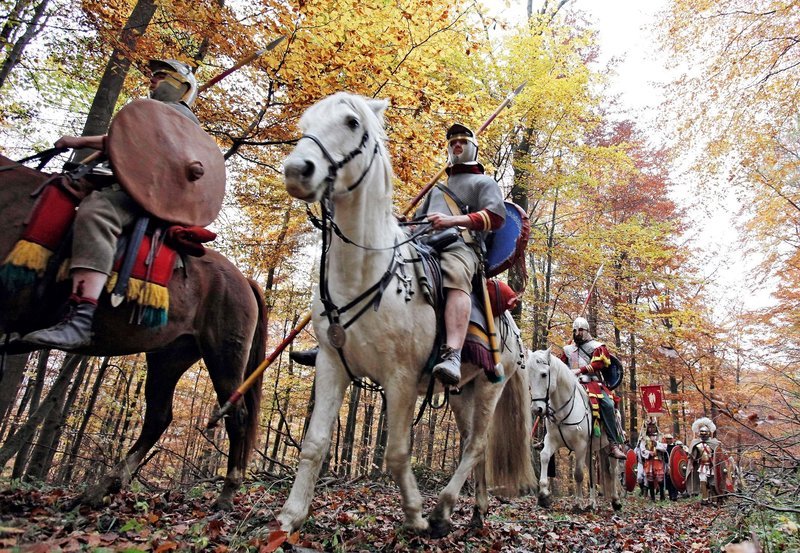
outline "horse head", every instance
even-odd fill
[[[362,184],[376,157],[380,156],[387,160],[384,147],[386,137],[383,122],[383,114],[388,105],[388,101],[369,99],[361,96],[340,92],[326,98],[309,108],[301,118],[299,124],[302,135],[296,146],[284,162],[284,181],[288,193],[294,197],[310,203],[319,201],[326,192],[346,194]],[[383,166],[388,168],[388,186],[392,185],[390,164],[386,161]]]
[[[526,367],[529,377],[529,383],[532,400],[532,410],[534,414],[540,415],[546,413],[550,400],[551,394],[551,390],[554,385],[554,379],[552,374],[551,363],[552,354],[550,347],[549,349],[536,351],[529,355],[526,363]]]

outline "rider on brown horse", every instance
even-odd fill
[[[112,270],[119,236],[125,228],[129,226],[145,212],[119,184],[115,183],[110,186],[93,192],[81,202],[75,219],[70,268],[72,291],[68,312],[64,319],[53,327],[32,332],[23,337],[23,341],[44,347],[72,350],[89,345],[92,340],[92,325],[99,297]],[[150,97],[174,108],[199,126],[199,122],[190,109],[197,96],[197,83],[188,65],[177,60],[151,60],[148,65],[151,72],[150,83]],[[64,136],[55,142],[55,147],[105,149],[107,135],[78,137]]]

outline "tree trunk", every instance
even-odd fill
[[[377,434],[375,452],[373,458],[373,468],[370,476],[374,478],[381,475],[383,467],[388,436],[386,426],[386,409],[385,402],[382,398],[381,409],[378,421]]]
[[[2,88],[11,71],[19,62],[25,49],[32,39],[40,32],[43,27],[38,25],[47,5],[50,0],[42,0],[36,7],[24,33],[14,44],[0,67],[0,88]]]
[[[138,0],[131,13],[119,37],[119,45],[113,51],[108,61],[87,117],[83,132],[83,136],[106,135],[112,117],[114,108],[121,92],[123,84],[131,65],[130,53],[135,51],[139,38],[143,36],[157,8],[156,0]],[[87,154],[87,150],[76,150],[73,155],[73,159],[80,160]]]
[[[357,420],[357,413],[360,402],[361,388],[357,386],[351,386],[351,390],[350,399],[342,447],[341,461],[342,469],[340,473],[349,478],[352,474],[352,462],[355,439],[355,431]]]
[[[0,466],[5,465],[20,449],[24,443],[31,440],[40,422],[45,418],[52,408],[60,403],[60,398],[63,397],[75,371],[82,357],[78,355],[68,355],[57,378],[47,396],[37,410],[29,416],[25,424],[10,438],[4,444],[0,450]]]
[[[68,394],[59,399],[58,403],[50,411],[45,419],[36,444],[31,455],[31,460],[25,475],[30,480],[45,480],[52,466],[53,460],[58,447],[67,417],[83,383],[88,364],[89,358],[81,356],[76,375]]]
[[[41,350],[39,354],[35,379],[29,383],[26,390],[17,412],[17,418],[21,419],[29,402],[30,406],[27,410],[29,414],[34,412],[38,409],[46,375],[50,350]],[[31,441],[27,441],[21,445],[20,449],[17,453],[12,471],[12,478],[21,478],[24,474],[32,445]]]
[[[110,363],[110,357],[103,357],[91,390],[88,397],[88,402],[84,409],[82,420],[69,451],[67,453],[67,461],[64,466],[60,479],[61,483],[67,483],[71,481],[73,476],[79,453],[86,431],[86,429],[91,419],[103,379],[106,373]]]
[[[3,421],[7,420],[19,391],[19,388],[22,382],[29,355],[11,355],[6,358],[4,372],[0,378],[0,417]],[[1,437],[3,432],[0,432]]]

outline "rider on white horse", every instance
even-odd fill
[[[435,232],[456,227],[467,229],[460,232],[458,239],[442,250],[440,255],[446,299],[445,314],[446,340],[440,351],[441,360],[433,369],[433,375],[445,385],[457,385],[460,381],[461,352],[467,333],[472,305],[471,298],[473,277],[480,271],[480,253],[485,235],[502,227],[505,221],[505,211],[502,194],[496,180],[484,174],[484,167],[477,161],[478,147],[473,131],[463,125],[456,123],[449,128],[446,133],[449,166],[447,170],[447,185],[434,187],[416,216],[425,216]]]
[[[616,423],[616,408],[612,393],[603,383],[601,370],[612,364],[610,354],[606,346],[592,337],[590,333],[588,321],[582,317],[577,317],[573,323],[573,342],[564,347],[560,359],[570,367],[590,394],[596,393],[598,397],[600,416],[606,431],[611,446],[610,455],[618,459],[627,458],[621,447],[623,440]],[[597,387],[597,391],[593,392],[590,388]]]

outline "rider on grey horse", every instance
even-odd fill
[[[471,298],[473,278],[480,270],[480,254],[485,237],[489,232],[497,230],[504,224],[506,213],[500,188],[494,179],[484,174],[484,167],[477,161],[478,147],[473,131],[457,122],[449,128],[446,133],[449,166],[446,171],[448,176],[446,185],[433,188],[424,204],[417,212],[418,217],[424,215],[435,232],[456,227],[462,228],[458,239],[443,249],[440,255],[444,287],[446,291],[445,315],[446,339],[440,350],[441,361],[433,367],[433,375],[445,385],[456,385],[460,382],[461,350],[467,334],[472,303]]]
[[[611,357],[606,346],[592,337],[590,333],[588,321],[582,317],[577,317],[573,323],[573,342],[563,348],[563,353],[559,358],[570,367],[585,387],[590,395],[596,395],[599,403],[600,416],[606,431],[610,444],[610,455],[618,459],[627,458],[621,447],[623,440],[618,428],[615,403],[611,393],[602,381],[601,370],[611,365]]]

